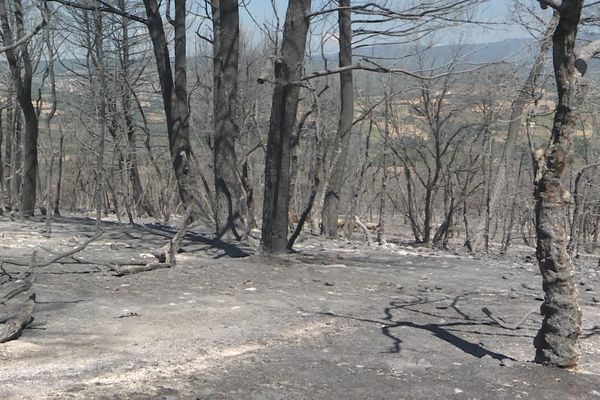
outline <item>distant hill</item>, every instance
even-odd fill
[[[531,40],[524,39],[513,39],[483,44],[443,45],[420,49],[413,46],[382,46],[361,48],[356,51],[356,56],[361,57],[389,59],[405,59],[402,61],[411,64],[417,65],[420,58],[425,65],[445,65],[457,57],[463,62],[478,63],[486,63],[509,59],[519,59],[528,53],[529,48],[532,44]]]
[[[355,57],[357,61],[362,58],[369,58],[384,66],[400,65],[405,68],[419,69],[419,64],[423,64],[425,68],[436,67],[446,65],[456,58],[462,63],[487,63],[505,61],[516,63],[526,62],[532,58],[538,47],[537,42],[524,38],[520,38],[482,44],[446,45],[442,45],[419,49],[413,46],[403,45],[382,45],[361,47],[355,50]],[[308,63],[311,69],[323,68],[324,62],[320,55],[309,58]],[[330,68],[336,66],[338,61],[336,52],[325,55]]]
[[[509,65],[524,76],[528,73],[539,46],[536,40],[529,38],[516,38],[480,44],[444,45],[430,47],[418,50],[415,46],[407,45],[364,46],[355,50],[355,59],[368,58],[383,66],[390,67],[399,67],[412,71],[418,71],[422,68],[426,69],[443,67],[456,59],[463,65],[462,69],[467,69],[471,65],[501,62]],[[65,59],[55,63],[55,70],[59,81],[65,76],[69,75],[74,71],[85,76],[87,72],[83,60]],[[325,68],[325,63],[321,55],[313,55],[306,60],[306,67],[308,71],[316,71]],[[376,90],[380,77],[358,72],[356,75],[358,83],[371,82],[367,85]],[[600,82],[600,60],[593,60],[588,67],[588,76]],[[324,56],[327,61],[328,68],[335,68],[338,64],[338,53],[326,53]],[[36,79],[40,80],[45,69],[45,61],[41,60],[36,69]],[[4,57],[0,54],[0,73],[8,72],[8,66]],[[594,40],[598,37],[582,36],[584,40]],[[549,56],[546,68],[550,72],[551,60]],[[190,63],[195,59],[191,56]]]
[[[367,46],[355,50],[355,61],[365,58],[371,59],[378,64],[390,68],[394,67],[416,72],[443,67],[457,59],[461,69],[468,69],[482,64],[499,63],[509,66],[514,71],[523,78],[529,73],[533,61],[539,50],[539,44],[536,40],[529,38],[517,38],[481,44],[441,45],[418,50],[415,46],[401,45]],[[381,78],[374,74],[357,72],[355,76],[356,86],[362,89],[364,94],[380,92],[383,84]],[[600,59],[594,59],[588,66],[587,76],[592,80],[600,83]],[[307,61],[307,71],[313,71],[324,69],[324,62],[321,55],[310,57]],[[327,62],[328,68],[335,68],[338,64],[338,53],[330,53],[325,55]],[[552,56],[548,55],[545,68],[549,74],[552,70]],[[581,36],[582,41],[596,40],[600,37]]]

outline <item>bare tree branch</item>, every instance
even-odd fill
[[[45,20],[41,23],[33,30],[25,36],[17,41],[0,48],[0,53],[2,53],[10,50],[20,46],[26,43],[34,36],[46,25],[46,21]]]
[[[147,19],[137,15],[123,11],[103,1],[98,1],[98,5],[90,5],[84,4],[80,1],[56,0],[47,0],[53,2],[57,2],[61,4],[66,6],[89,11],[97,11],[106,12],[121,16],[140,23],[147,25],[148,21]]]
[[[426,80],[434,80],[451,75],[456,75],[476,71],[487,67],[491,64],[485,64],[471,69],[455,71],[451,71],[440,74],[432,75],[423,75],[400,68],[388,68],[380,65],[366,58],[362,58],[360,61],[348,66],[335,68],[312,72],[308,75],[302,77],[301,81],[305,81],[325,76],[353,70],[363,70],[377,73],[398,74],[405,75],[419,79]],[[300,82],[296,82],[297,85]]]

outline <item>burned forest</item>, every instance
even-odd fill
[[[0,0],[0,399],[170,399],[600,399],[600,138],[596,132],[600,97],[600,2],[589,0],[133,0]]]

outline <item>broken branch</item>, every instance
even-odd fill
[[[519,328],[527,319],[532,313],[539,309],[539,305],[536,304],[529,310],[527,312],[524,316],[515,323],[511,324],[507,323],[500,318],[493,314],[493,313],[490,309],[486,307],[482,308],[482,311],[493,321],[500,326],[506,329],[513,330],[519,329]]]

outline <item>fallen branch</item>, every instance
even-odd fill
[[[138,313],[134,312],[126,312],[128,313],[121,314],[114,317],[112,318],[118,318],[116,319],[123,318],[136,317],[140,316]]]
[[[36,265],[37,268],[46,267],[52,264],[57,262],[62,259],[73,255],[81,251],[87,247],[91,243],[100,237],[105,231],[100,231],[87,240],[76,247],[64,253],[59,254],[43,262]],[[4,259],[5,262],[13,265],[22,266],[30,266],[32,263],[26,263],[13,259]]]
[[[184,238],[188,231],[192,227],[193,223],[191,218],[193,207],[194,206],[190,206],[184,215],[182,225],[178,232],[174,236],[174,237],[157,252],[152,254],[157,258],[160,263],[164,263],[167,262],[167,255],[170,258],[168,262],[175,265],[175,254],[179,252]]]
[[[0,261],[0,271],[2,274],[7,276],[9,281],[14,279],[14,277],[5,270],[4,265],[4,259],[3,257]]]
[[[4,343],[11,340],[17,339],[25,328],[33,321],[33,314],[35,307],[35,294],[32,294],[26,302],[22,306],[17,314],[7,320],[4,324],[0,326],[0,343]]]
[[[13,281],[17,286],[5,294],[1,297],[0,304],[5,304],[5,302],[22,293],[27,292],[31,289],[35,281],[36,277],[36,272],[35,270],[37,266],[36,256],[36,252],[35,250],[31,256],[29,266],[31,271],[21,274],[21,278]]]
[[[109,268],[114,271],[116,276],[122,276],[134,274],[142,272],[152,271],[152,270],[169,268],[172,266],[171,263],[149,263],[144,265],[114,265]]]
[[[37,265],[38,268],[48,266],[62,259],[72,255],[81,251],[87,247],[91,243],[100,237],[105,231],[100,231],[89,239],[73,249],[64,253],[58,255],[42,263]]]
[[[513,330],[519,329],[519,328],[527,319],[532,313],[539,309],[539,305],[536,304],[529,310],[527,312],[524,316],[515,323],[511,324],[507,323],[500,318],[494,315],[490,309],[486,307],[482,308],[482,311],[493,321],[500,326],[506,329]]]
[[[112,270],[116,273],[116,276],[121,276],[134,274],[142,272],[150,271],[158,269],[170,268],[176,266],[175,251],[176,245],[172,239],[168,244],[169,262],[164,262],[164,257],[162,261],[157,263],[148,263],[144,265],[117,265],[105,264]]]
[[[21,293],[22,293],[26,292],[32,288],[33,282],[30,280],[25,280],[21,282],[21,284],[4,295],[1,304],[5,301],[9,300]]]
[[[125,262],[107,261],[102,260],[86,259],[76,256],[72,256],[74,263],[63,262],[62,265],[73,264],[80,264],[99,265],[104,266],[111,269],[115,266],[132,265],[146,265],[148,261],[139,260],[141,261],[133,261],[129,260]]]

